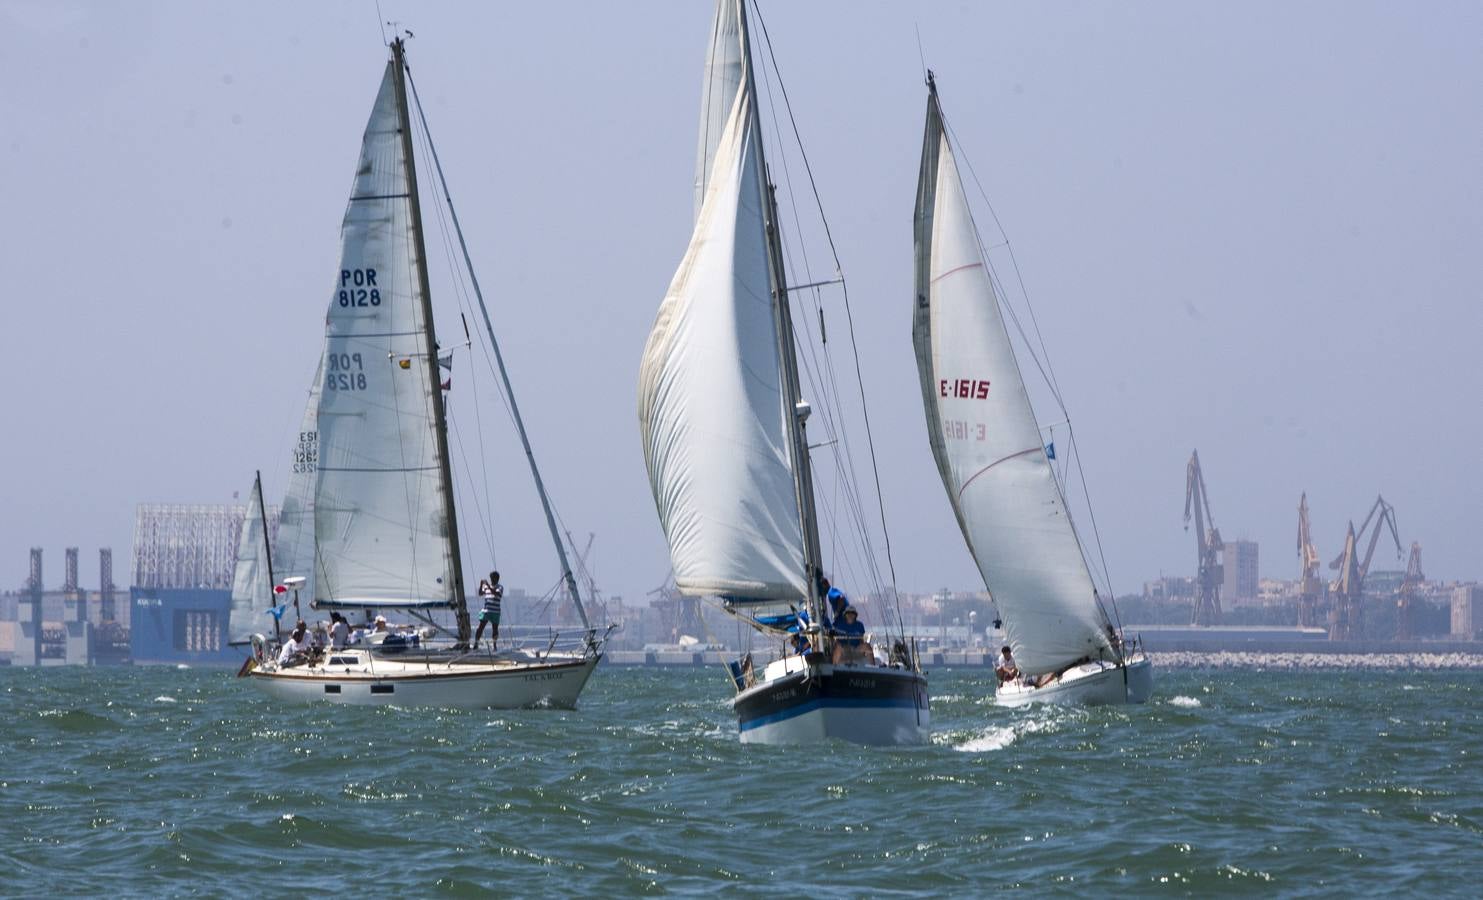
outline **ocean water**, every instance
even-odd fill
[[[933,671],[934,742],[918,749],[873,749],[841,744],[787,749],[739,745],[721,670],[626,669],[602,666],[575,711],[495,712],[271,705],[229,671],[159,668],[0,669],[0,895],[230,896],[328,891],[423,896],[622,894],[979,895],[1009,890],[1034,894],[1118,891],[1142,895],[1232,893],[1351,896],[1379,888],[1412,896],[1478,896],[1483,890],[1483,672],[1160,670],[1153,703],[1137,708],[1003,710],[990,705],[991,674],[979,670]]]

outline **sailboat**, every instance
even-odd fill
[[[276,541],[268,539],[266,523],[252,535],[245,526],[238,579],[244,595],[264,594],[264,579],[242,568],[256,566],[259,547],[269,574],[277,551],[279,582],[268,576],[266,607],[282,613],[285,588],[291,588],[297,613],[302,592],[313,611],[343,610],[352,615],[400,611],[423,626],[395,640],[376,635],[295,665],[277,663],[275,638],[253,634],[253,663],[245,674],[264,692],[285,700],[478,708],[571,707],[600,659],[604,638],[588,622],[471,265],[468,272],[487,330],[504,393],[521,438],[562,569],[564,586],[585,630],[561,647],[557,635],[534,649],[507,646],[498,652],[471,648],[449,453],[442,367],[450,364],[435,335],[407,90],[416,93],[397,38],[368,122],[342,230],[342,253],[328,307],[322,358],[297,445]],[[450,201],[447,208],[468,266],[469,256]],[[447,188],[429,135],[426,143],[446,198]],[[456,623],[452,633],[433,613],[451,609]],[[261,511],[260,478],[254,502]]]
[[[668,542],[677,590],[684,596],[707,598],[773,642],[776,658],[759,665],[750,654],[730,666],[740,740],[749,743],[799,743],[835,737],[869,745],[924,742],[930,722],[927,681],[903,641],[886,665],[834,657],[836,639],[829,629],[806,424],[811,408],[801,395],[775,194],[766,165],[744,0],[719,0],[707,62],[696,179],[696,216],[690,244],[659,309],[641,361],[638,412],[644,453],[658,515]]]
[[[930,445],[958,523],[996,606],[1021,676],[998,685],[996,699],[1005,706],[1041,701],[1091,705],[1145,702],[1152,691],[1152,667],[1147,655],[1122,637],[1096,588],[1037,419],[999,303],[944,122],[935,80],[929,71],[926,121],[915,211],[915,295],[913,333]]]

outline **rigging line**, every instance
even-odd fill
[[[897,598],[897,616],[904,630],[904,621],[900,618],[899,597],[896,591],[896,574],[880,486],[879,474],[869,417],[868,408],[865,403],[864,389],[848,296],[848,283],[842,283],[841,287],[843,295],[863,413],[875,484],[888,565],[891,577],[892,595]],[[827,219],[824,215],[822,203],[807,155],[803,148],[801,138],[782,77],[777,65],[765,23],[759,9],[754,4],[753,8],[762,31],[774,72],[778,73],[778,83],[808,177],[837,270],[841,269],[837,251]]]
[[[390,42],[387,40],[384,15],[381,10],[380,0],[376,0],[375,4],[380,31],[383,43],[383,45],[389,45]]]
[[[1013,246],[973,166],[970,156],[966,152],[963,156],[964,162],[1003,240],[1003,244],[1008,254],[1028,312],[1049,373],[1047,380],[1060,401],[1060,389],[1055,377],[1049,354],[1038,326],[1038,322],[1015,255]],[[944,127],[950,134],[952,144],[961,146],[956,133],[938,105]],[[982,251],[982,239],[979,235],[979,242]],[[987,251],[984,254],[987,261]]]
[[[431,204],[439,225],[439,235],[443,247],[447,269],[458,300],[457,305],[461,313],[473,314],[473,310],[469,300],[469,289],[466,278],[457,264],[445,204]],[[479,449],[486,446],[482,426],[482,408],[478,387],[478,380],[471,375],[469,382],[473,396],[472,404],[476,421],[476,435]],[[481,452],[479,456],[485,508],[492,513],[493,506],[490,495],[490,481],[488,467],[488,454]],[[431,156],[431,137],[424,129],[413,132],[423,148],[424,156]],[[491,526],[485,533],[491,560],[494,556],[495,537]],[[472,470],[465,459],[465,470],[472,478]],[[449,357],[456,347],[449,347]],[[471,338],[463,347],[472,344]]]
[[[409,68],[406,75],[424,132],[428,132],[430,153],[454,227],[457,232],[471,283],[486,325],[492,351],[499,368],[502,383],[508,396],[510,411],[515,421],[542,506],[545,512],[549,531],[561,566],[563,580],[584,627],[591,629],[581,598],[580,592],[560,538],[550,500],[544,487],[528,436],[525,431],[518,409],[488,313],[456,215],[436,151],[431,145],[430,134],[411,73]]]
[[[988,255],[976,226],[975,233],[979,247],[1002,302],[1042,376],[1054,396],[1067,426],[1069,449],[1075,463],[1101,565],[1101,573],[1109,595],[1113,597],[1110,575],[1089,489],[1067,408],[1060,390],[1041,331],[1011,242],[968,156],[963,154],[964,162],[1002,238],[1037,340],[1040,346],[1040,354],[1035,352],[1004,287]],[[960,144],[955,131],[942,114],[943,127],[949,132],[952,144]],[[970,220],[974,216],[970,207]],[[1072,518],[1068,507],[1068,519]],[[1075,531],[1074,519],[1071,525]]]
[[[489,515],[489,511],[475,505],[475,513],[485,537],[485,545],[491,559],[495,558],[492,522]],[[466,471],[471,469],[468,461],[467,452],[462,437],[461,431],[458,427],[456,419],[449,417],[455,439],[458,445],[460,457]],[[459,504],[467,510],[467,506],[460,497]],[[455,481],[455,489],[459,482]]]

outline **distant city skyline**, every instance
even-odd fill
[[[1161,574],[1194,574],[1194,537],[1182,529],[1184,463],[1198,447],[1221,534],[1259,543],[1262,577],[1297,577],[1296,507],[1306,490],[1323,571],[1379,493],[1396,506],[1402,544],[1422,543],[1426,575],[1438,581],[1480,578],[1479,334],[1483,334],[1483,172],[1476,110],[1483,108],[1482,10],[1474,4],[1274,3],[1227,7],[1145,2],[1126,6],[863,3],[760,4],[848,280],[901,589],[981,589],[930,458],[910,342],[911,210],[921,138],[923,60],[937,72],[947,118],[1011,243],[1075,426],[1114,590],[1127,595]],[[115,583],[127,586],[137,503],[229,503],[262,468],[270,504],[282,493],[291,443],[314,369],[356,150],[385,57],[374,3],[207,5],[8,1],[0,9],[9,34],[0,184],[9,289],[0,590],[24,584],[29,547],[45,548],[49,585],[60,584],[63,548],[81,547],[83,585],[95,579],[98,547],[113,548]],[[592,533],[595,576],[606,592],[634,603],[665,580],[669,565],[638,446],[635,403],[639,351],[689,235],[700,79],[711,4],[676,2],[630,8],[600,3],[424,6],[381,0],[382,17],[414,30],[409,56],[547,483],[578,546]],[[469,573],[496,562],[514,584],[555,583],[555,563],[520,451],[475,356],[454,369],[455,426],[490,445],[483,459],[462,455]],[[443,335],[460,332],[452,298],[440,295]],[[843,309],[829,296],[830,336],[842,335]],[[1371,569],[1404,568],[1382,543]],[[990,246],[991,259],[1007,274],[1005,247]]]

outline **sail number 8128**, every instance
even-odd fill
[[[376,269],[372,268],[346,269],[341,271],[338,298],[339,307],[372,307],[381,305],[381,296],[376,283]]]

